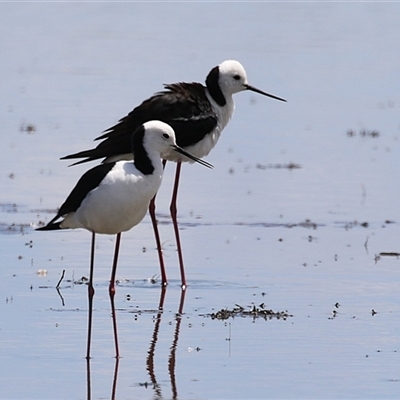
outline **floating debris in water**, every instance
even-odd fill
[[[358,136],[365,138],[366,137],[376,138],[380,136],[380,135],[379,131],[375,130],[362,129],[358,131]],[[347,136],[349,137],[353,137],[357,136],[357,131],[352,129],[349,129],[347,132]]]
[[[379,252],[379,257],[396,257],[396,258],[400,257],[400,253],[396,252],[381,252],[380,254]]]
[[[396,221],[389,220],[385,220],[384,223],[387,224],[394,224],[395,222]]]
[[[256,168],[259,169],[263,170],[268,169],[286,169],[290,170],[295,169],[301,169],[301,165],[296,163],[290,162],[291,163],[283,164],[271,164],[265,165],[258,163],[256,164]]]
[[[369,224],[367,221],[361,222],[359,222],[355,220],[356,221],[345,222],[343,222],[339,221],[334,223],[343,225],[344,229],[347,230],[357,227],[369,228]]]
[[[32,134],[36,132],[36,128],[35,125],[31,124],[26,124],[24,121],[20,126],[20,132],[29,133],[27,134]]]
[[[311,220],[307,219],[305,221],[297,223],[280,223],[258,222],[247,223],[243,222],[237,222],[233,224],[238,226],[257,227],[265,227],[270,228],[279,227],[292,228],[299,227],[311,229],[316,229],[320,226],[324,226],[323,224],[312,222]]]
[[[254,321],[255,319],[262,318],[266,320],[273,319],[281,319],[285,320],[289,317],[291,317],[294,315],[289,314],[288,311],[284,311],[276,312],[270,309],[265,308],[265,304],[263,303],[258,306],[255,305],[251,306],[247,309],[237,304],[235,306],[233,309],[222,309],[214,313],[202,315],[212,319],[225,320],[236,317],[252,317]]]
[[[152,284],[156,284],[158,282],[159,276],[156,274],[154,275],[150,278],[149,278],[146,280]]]
[[[73,282],[76,286],[77,285],[87,284],[89,280],[87,277],[83,276],[78,280],[76,280]]]
[[[380,253],[375,255],[374,260],[376,265],[377,263],[377,262],[381,260],[381,257],[394,257],[398,260],[400,257],[400,253],[398,252],[382,252]]]

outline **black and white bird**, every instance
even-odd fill
[[[94,250],[95,237],[96,233],[117,235],[109,290],[113,312],[116,352],[118,357],[118,348],[114,307],[115,279],[121,233],[129,230],[140,222],[145,216],[151,200],[157,192],[161,184],[163,173],[163,167],[160,155],[169,152],[178,154],[208,167],[212,165],[194,156],[177,145],[173,129],[166,123],[159,121],[149,121],[138,127],[131,136],[131,151],[134,155],[134,161],[117,161],[101,164],[89,170],[82,176],[53,219],[46,226],[36,229],[42,231],[64,229],[84,228],[92,232],[91,260],[88,291],[89,297],[89,313],[87,358],[91,357],[90,352],[93,288]]]
[[[228,123],[234,112],[233,94],[243,91],[252,91],[282,101],[286,100],[257,89],[248,83],[245,70],[239,62],[234,60],[227,60],[212,69],[207,76],[205,85],[198,83],[177,83],[164,85],[166,90],[157,93],[143,102],[115,125],[106,130],[95,140],[103,140],[94,148],[66,156],[61,159],[71,159],[84,158],[75,164],[101,159],[105,162],[123,159],[130,159],[132,155],[130,149],[130,136],[132,131],[145,122],[152,119],[161,120],[171,125],[175,132],[178,145],[197,157],[201,158],[207,155],[217,143],[222,131]],[[166,160],[177,162],[174,186],[170,208],[176,239],[181,274],[182,286],[186,286],[183,258],[181,249],[177,219],[177,195],[181,166],[181,162],[192,161],[181,154],[169,151],[163,154],[165,165]],[[155,203],[153,199],[149,209],[155,233],[163,284],[167,283],[161,246],[155,214]]]

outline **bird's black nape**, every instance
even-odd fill
[[[132,135],[132,152],[134,156],[134,163],[135,167],[145,175],[151,175],[154,171],[154,167],[143,145],[143,142],[145,133],[145,129],[144,125],[142,125],[136,129]]]
[[[215,66],[209,73],[206,79],[206,85],[209,92],[211,96],[218,105],[222,107],[226,105],[226,100],[221,90],[219,83],[219,66]]]

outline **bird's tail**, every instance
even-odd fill
[[[95,160],[101,158],[105,157],[104,154],[100,153],[100,155],[96,150],[98,149],[90,149],[92,150],[87,150],[72,154],[59,158],[62,160],[66,160],[80,158],[85,158],[70,165],[71,166],[77,165]]]
[[[76,165],[104,158],[106,163],[110,157],[128,154],[132,154],[131,145],[131,134],[123,136],[116,136],[112,138],[108,138],[99,144],[95,148],[86,150],[76,153],[65,156],[60,159],[64,160],[68,160],[72,159],[83,158],[83,160],[77,161],[71,165]]]
[[[47,225],[40,228],[35,229],[35,230],[40,231],[59,230],[63,228],[60,227],[60,222],[51,222],[47,224]]]

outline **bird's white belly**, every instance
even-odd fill
[[[124,232],[129,230],[139,223],[144,217],[147,211],[150,200],[140,202],[139,204],[131,204],[126,201],[101,202],[101,204],[97,201],[92,201],[89,197],[79,210],[75,213],[75,217],[83,227],[93,232],[105,234],[116,234],[120,232]]]
[[[99,187],[91,191],[82,202],[79,208],[76,212],[68,214],[65,219],[61,224],[61,228],[76,228],[80,227],[96,233],[109,234],[115,234],[129,230],[140,222],[146,214],[150,201],[157,191],[161,182],[161,176],[153,176],[152,178],[140,176],[126,176],[124,171],[120,171],[104,179]]]

